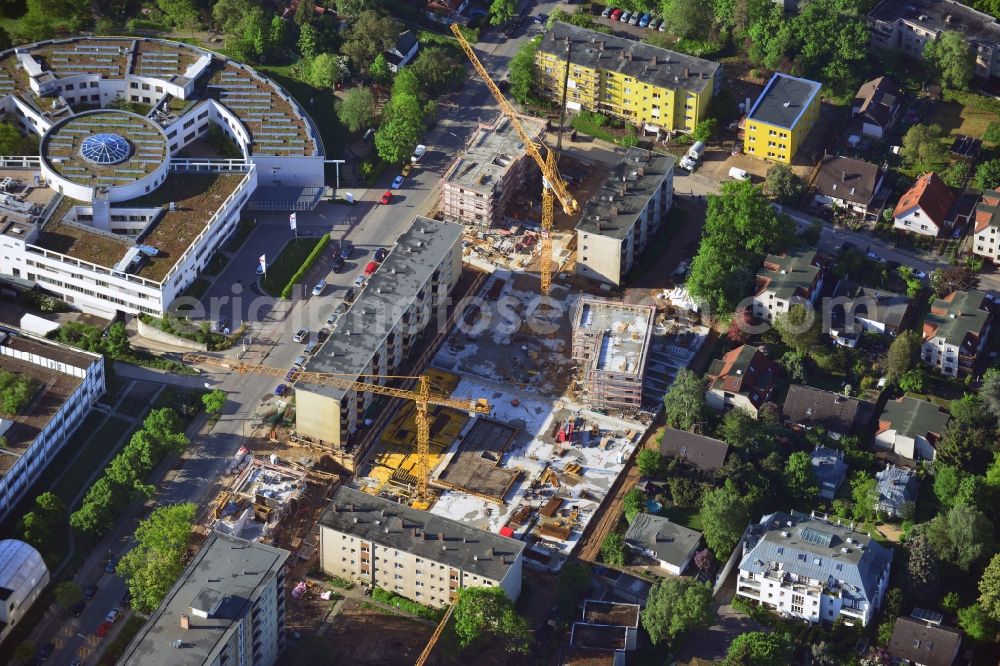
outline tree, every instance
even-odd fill
[[[603,561],[606,563],[617,566],[624,566],[625,562],[625,545],[623,536],[618,533],[609,533],[602,542],[600,550]]]
[[[798,451],[791,454],[786,463],[783,476],[786,488],[790,496],[796,499],[804,500],[815,496],[818,490],[812,468],[811,456],[807,453],[802,451]]]
[[[942,86],[963,90],[967,90],[972,80],[975,62],[975,57],[964,34],[957,31],[945,31],[935,40],[929,41],[925,46],[923,52],[923,59],[936,74]]]
[[[428,95],[434,96],[446,90],[451,83],[461,76],[462,69],[453,57],[440,47],[432,46],[421,50],[419,54],[411,64],[406,68],[414,74],[419,82],[420,88]]]
[[[708,142],[715,130],[717,123],[716,118],[707,118],[697,123],[692,133],[692,139],[695,141]]]
[[[996,623],[989,617],[979,604],[974,604],[958,611],[958,617],[959,625],[968,637],[972,638],[975,641],[984,643],[991,642],[995,639],[997,631]]]
[[[379,7],[381,0],[336,0],[336,10],[338,15],[350,17],[358,15],[366,9],[374,9]]]
[[[752,62],[760,63],[770,69],[775,69],[780,66],[795,42],[795,37],[793,33],[793,22],[787,19],[781,5],[772,5],[769,11],[762,12],[749,26],[747,38],[750,43],[748,54]]]
[[[510,90],[513,97],[522,104],[529,103],[535,99],[535,92],[537,85],[537,73],[535,67],[535,56],[542,38],[538,37],[524,43],[510,61],[508,77],[510,84]]]
[[[705,392],[707,388],[707,382],[689,369],[685,368],[679,371],[673,383],[664,398],[666,422],[669,427],[686,430],[690,430],[694,424],[701,421],[705,407]]]
[[[379,157],[391,164],[399,164],[407,160],[412,153],[419,141],[421,129],[421,122],[415,122],[410,118],[400,116],[391,118],[380,126],[375,135],[375,144]]]
[[[22,376],[6,370],[0,369],[0,414],[11,417],[16,415],[30,403],[40,387],[38,383],[26,376]]]
[[[979,394],[987,411],[996,419],[1000,420],[1000,369],[994,368],[990,368],[985,372]]]
[[[979,605],[985,614],[995,621],[1000,622],[1000,554],[996,554],[987,566],[979,582],[978,587],[980,593],[979,600]]]
[[[318,31],[308,22],[301,25],[297,46],[299,52],[303,59],[309,61],[317,55]],[[312,4],[310,3],[299,3],[302,4]]]
[[[1000,145],[1000,122],[990,122],[985,130],[982,138],[984,142],[995,146]]]
[[[930,283],[932,288],[939,297],[944,297],[957,290],[967,291],[978,288],[979,276],[966,265],[960,265],[935,269],[930,275]]]
[[[979,164],[976,169],[974,181],[974,186],[979,189],[995,189],[1000,183],[1000,159],[990,159]]]
[[[320,53],[311,60],[308,65],[308,80],[312,86],[322,89],[332,89],[349,75],[349,71],[347,67],[347,57],[339,56],[328,53]]]
[[[937,598],[940,592],[940,563],[937,555],[924,534],[918,532],[915,537],[909,540],[906,545],[908,553],[907,568],[909,588],[918,599],[926,601]]]
[[[796,303],[790,307],[788,312],[777,314],[774,318],[774,325],[783,343],[792,348],[797,352],[806,356],[819,344],[821,333],[821,325],[820,321],[811,305],[806,303]]]
[[[159,507],[152,512],[148,518],[140,522],[135,531],[136,546],[123,556],[117,567],[117,571],[125,580],[131,594],[133,606],[142,612],[151,613],[159,604],[184,570],[184,558],[197,509],[194,503],[184,503],[175,505]]]
[[[934,478],[933,489],[935,495],[943,506],[948,507],[952,506],[959,489],[962,479],[965,474],[961,469],[954,466],[937,463],[934,466]]]
[[[78,602],[82,600],[82,592],[80,586],[72,580],[68,580],[61,583],[55,587],[54,594],[57,603],[64,609],[68,609]]]
[[[904,392],[913,393],[922,393],[926,390],[925,373],[922,367],[916,367],[904,372],[899,379],[899,386]]]
[[[591,577],[591,570],[585,565],[572,561],[564,564],[559,571],[557,585],[557,591],[558,595],[556,613],[558,621],[562,624],[566,624],[575,618],[579,602],[584,593],[589,589]]]
[[[940,140],[943,132],[939,124],[915,124],[907,131],[902,140],[901,153],[909,164],[928,167],[945,161],[944,150]]]
[[[363,87],[355,87],[346,92],[343,99],[336,106],[336,111],[339,119],[350,132],[357,133],[363,129],[372,125],[375,119],[376,105],[375,99],[371,89]]]
[[[747,448],[755,443],[760,433],[760,426],[749,412],[737,407],[726,412],[716,433],[717,437],[732,446],[739,448]]]
[[[859,72],[863,71],[868,45],[869,35],[865,19],[866,10],[855,0],[813,0],[803,6],[792,20],[792,33],[797,41],[796,60],[804,74],[820,79],[836,92],[855,91]]]
[[[650,590],[646,606],[641,612],[641,621],[654,645],[666,642],[672,644],[689,632],[707,626],[711,619],[712,590],[708,585],[684,578],[659,579]]]
[[[740,634],[734,638],[729,647],[725,658],[722,662],[723,666],[773,666],[777,664],[790,663],[793,650],[792,644],[787,635],[760,631],[753,631]]]
[[[749,336],[748,332],[751,323],[749,309],[744,307],[736,310],[730,320],[726,335],[729,340],[737,344],[744,344],[747,340]]]
[[[715,566],[716,560],[711,551],[707,548],[703,548],[695,553],[693,560],[696,568],[703,574],[709,574]]]
[[[32,545],[44,555],[50,555],[59,541],[56,537],[57,532],[65,530],[67,518],[65,505],[55,493],[49,491],[36,496],[34,508],[23,516],[21,522],[21,530],[24,541]]]
[[[219,389],[215,389],[203,395],[202,400],[206,413],[213,416],[218,415],[222,410],[227,400],[227,393]]]
[[[803,187],[801,179],[793,172],[789,166],[782,164],[775,164],[768,169],[764,187],[769,196],[780,203],[789,203],[797,200],[801,195]]]
[[[512,603],[501,587],[469,587],[460,589],[453,614],[455,630],[462,647],[467,647],[489,637],[499,638],[508,652],[527,654],[531,639],[530,630],[524,618],[517,614]]]
[[[852,499],[855,503],[854,508],[855,518],[859,520],[872,520],[875,516],[879,495],[875,478],[863,472],[859,471],[854,473],[850,482]]]
[[[699,0],[664,0],[662,6],[663,18],[670,32],[678,37],[692,39],[702,39],[708,36],[708,32],[712,23],[712,15],[710,3]]]
[[[198,19],[199,11],[195,4],[192,0],[156,0],[157,7],[164,15],[169,23],[175,27],[180,29],[191,28],[198,24]]]
[[[642,491],[634,487],[623,496],[623,512],[626,519],[630,524],[636,516],[645,509],[645,497]]]
[[[16,156],[25,154],[26,150],[26,142],[24,137],[18,129],[13,124],[6,122],[0,122],[0,155]]]
[[[731,479],[727,479],[725,486],[709,491],[703,496],[701,512],[704,528],[704,536],[706,544],[719,559],[727,559],[730,553],[739,541],[749,521],[749,509],[743,494],[739,492]]]
[[[379,53],[369,67],[369,74],[376,83],[385,84],[391,80],[392,76],[392,72],[389,67],[389,65],[384,53]]]
[[[913,331],[906,331],[898,336],[890,345],[885,362],[885,370],[887,381],[891,383],[898,382],[904,373],[914,367],[918,360],[922,341],[919,334]]]
[[[402,25],[397,21],[377,11],[368,10],[358,13],[345,35],[345,39],[341,47],[341,53],[349,57],[356,72],[369,73],[369,66],[376,62],[377,57],[394,46],[402,29]]]
[[[636,461],[640,472],[645,476],[655,476],[659,475],[663,467],[663,461],[662,456],[658,451],[651,449],[643,449],[638,453]]]
[[[497,26],[505,23],[514,17],[517,13],[517,4],[516,0],[493,0],[489,9],[489,21],[491,25]]]
[[[965,571],[991,554],[993,547],[993,524],[983,513],[969,506],[957,504],[944,514],[940,514],[926,524],[925,531],[928,542],[942,560],[947,561]]]
[[[700,505],[705,486],[693,478],[682,476],[671,476],[668,480],[669,492],[675,506],[683,508],[696,508]]]

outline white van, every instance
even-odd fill
[[[729,171],[729,176],[735,180],[748,181],[750,180],[750,176],[747,171],[736,167],[731,167]]]

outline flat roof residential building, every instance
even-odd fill
[[[30,381],[31,399],[18,413],[0,418],[0,435],[7,441],[0,454],[0,519],[5,519],[58,454],[104,392],[106,379],[103,355],[87,352],[23,333],[0,332],[0,368]]]
[[[663,569],[674,575],[679,576],[686,570],[701,543],[701,533],[671,522],[668,518],[648,513],[638,513],[629,525],[624,537],[625,543],[630,549],[642,555],[655,559]]]
[[[116,662],[118,666],[222,666],[226,664],[244,664],[248,666],[272,666],[285,647],[285,585],[284,568],[289,555],[288,551],[213,531],[185,571]]]
[[[725,354],[721,359],[714,359],[707,373],[707,377],[709,384],[706,393],[706,402],[710,408],[721,410],[731,407],[736,407],[746,410],[756,418],[759,408],[771,398],[778,376],[778,366],[754,346],[743,345]]]
[[[832,500],[845,477],[849,466],[843,462],[843,451],[826,447],[817,446],[811,456],[811,467],[819,489],[818,494],[819,498]]]
[[[709,473],[714,473],[723,467],[728,451],[729,446],[726,442],[703,435],[668,427],[664,429],[659,449],[662,456],[679,458],[685,463],[702,472]]]
[[[307,210],[314,207],[325,189],[323,143],[311,119],[281,87],[244,65],[196,47],[160,39],[83,37],[35,43],[0,53],[0,107],[22,131],[40,137],[38,154],[0,159],[0,175],[6,195],[0,206],[0,272],[36,283],[81,310],[108,318],[120,313],[162,315],[207,265],[216,251],[236,229],[242,209]],[[233,160],[178,156],[192,143],[207,136],[210,129],[221,131],[240,153]],[[123,101],[153,107],[147,116],[114,108]]]
[[[1000,191],[994,190],[985,190],[982,194],[974,212],[974,220],[972,252],[991,261],[995,264],[1000,264],[1000,214]]]
[[[566,108],[573,111],[585,110],[604,113],[654,132],[692,132],[696,124],[706,116],[712,96],[720,90],[722,82],[721,66],[717,63],[632,40],[605,34],[557,21],[545,34],[539,46],[535,62],[538,73],[539,91],[544,98],[558,102],[562,99],[568,66],[569,74],[566,95]]]
[[[362,375],[392,375],[409,354],[412,346],[427,326],[434,324],[439,313],[448,306],[447,298],[461,276],[463,226],[456,224],[417,217],[396,243],[378,269],[367,281],[328,339],[314,353],[304,366],[307,371],[358,377]],[[352,439],[373,401],[373,395],[329,386],[295,383],[296,429],[299,436],[340,448],[346,457],[340,462],[351,470],[366,452],[353,445]]]
[[[609,171],[607,180],[599,192],[586,203],[576,227],[577,241],[577,275],[622,287],[627,276],[664,223],[673,203],[673,181],[675,158],[637,148],[629,148],[626,153],[625,158]]]
[[[890,400],[879,417],[875,438],[875,445],[891,450],[896,454],[909,460],[934,460],[936,444],[944,433],[951,416],[936,404],[908,396],[904,396],[895,400]]]
[[[816,190],[814,200],[817,204],[845,209],[863,215],[878,214],[876,203],[884,178],[884,172],[878,165],[852,158],[833,155],[825,155],[820,162],[820,168],[814,183]]]
[[[791,163],[819,116],[821,83],[776,72],[769,81],[746,115],[744,134],[744,152],[750,156],[787,164]]]
[[[868,13],[867,20],[871,37],[870,43],[873,49],[895,49],[914,59],[922,59],[926,44],[939,38],[941,34],[948,31],[959,32],[964,36],[975,56],[974,75],[983,78],[999,75],[1000,71],[1000,27],[994,17],[952,0],[882,0]]]
[[[884,334],[894,337],[909,323],[913,307],[913,298],[883,289],[864,287],[842,279],[835,287],[832,299],[825,304],[824,319],[829,322],[825,327],[833,341],[842,346],[855,347],[861,336],[865,332]]]
[[[926,366],[940,370],[945,376],[956,377],[965,376],[971,373],[979,355],[983,350],[988,340],[992,317],[985,293],[977,290],[953,292],[944,298],[935,299],[923,321],[921,358]]]
[[[331,503],[319,518],[320,538],[320,566],[326,573],[380,587],[428,606],[443,607],[451,603],[459,590],[466,587],[502,587],[511,600],[517,600],[521,589],[522,555],[525,543],[341,485],[334,493]]]
[[[8,636],[17,624],[31,608],[49,583],[49,573],[41,554],[29,544],[15,539],[0,540],[0,598],[3,602],[0,606],[0,644]]]
[[[897,119],[903,97],[903,93],[899,87],[890,77],[881,76],[864,83],[859,89],[852,104],[852,115],[860,120],[862,135],[878,139],[882,139]]]
[[[956,198],[950,188],[934,173],[929,173],[920,177],[908,191],[900,198],[893,212],[894,228],[923,235],[936,236],[948,227],[948,217]]]
[[[901,518],[908,512],[912,515],[913,505],[917,499],[918,483],[915,471],[894,465],[888,464],[885,468],[876,474],[877,488],[879,495],[876,506],[878,513],[893,518]]]
[[[863,434],[870,424],[875,412],[875,405],[867,401],[846,396],[842,394],[797,384],[793,384],[789,387],[782,410],[785,423],[791,427],[807,430],[818,427],[823,428],[830,437],[836,440],[846,436]]]
[[[776,315],[786,313],[797,303],[814,302],[822,288],[826,272],[818,254],[815,250],[797,246],[780,255],[769,254],[765,259],[762,268],[757,274],[753,300],[752,315],[764,321],[773,322]]]
[[[753,600],[782,614],[814,623],[822,621],[833,623],[840,618],[850,625],[856,623],[866,626],[872,621],[885,596],[893,552],[866,534],[854,530],[852,526],[832,522],[826,518],[794,512],[766,515],[750,529],[744,544],[737,582],[737,595]]]
[[[643,382],[655,315],[655,307],[651,305],[633,305],[584,296],[577,303],[573,319],[572,358],[578,362],[583,383],[583,401],[595,409],[622,412],[629,412],[642,408]]]
[[[951,666],[956,662],[961,646],[963,636],[962,632],[954,628],[941,626],[940,620],[929,621],[914,617],[899,617],[896,621],[888,646],[888,653],[900,663],[913,664],[920,666]]]
[[[493,227],[501,224],[507,206],[514,194],[523,189],[533,180],[541,187],[540,171],[527,153],[519,135],[505,116],[500,114],[492,126],[481,125],[469,141],[464,151],[457,156],[442,177],[439,209],[446,220],[479,227]],[[531,137],[536,140],[543,132],[545,125],[541,119],[522,117],[519,121]]]

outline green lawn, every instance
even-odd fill
[[[262,280],[262,286],[265,292],[273,296],[279,296],[284,288],[292,277],[300,268],[320,240],[314,238],[291,239],[274,261],[270,259],[267,266],[266,279]]]
[[[78,447],[81,453],[77,464],[65,468],[65,473],[61,479],[52,486],[52,490],[67,503],[85,487],[97,464],[101,463],[110,453],[118,449],[124,436],[130,431],[130,425],[127,421],[114,417],[110,417],[96,430],[80,428],[79,433],[92,435]]]
[[[703,527],[702,518],[698,509],[688,509],[677,507],[664,507],[659,513],[672,521],[687,528],[701,532],[703,531]]]
[[[933,116],[929,122],[939,124],[948,135],[966,135],[981,139],[990,122],[996,122],[997,118],[995,114],[984,110],[976,110],[955,102],[939,102],[935,105]]]

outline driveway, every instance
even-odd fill
[[[740,634],[756,631],[770,632],[770,629],[760,624],[748,616],[741,613],[728,604],[724,604],[718,608],[715,622],[709,628],[692,633],[686,639],[678,659],[678,663],[689,663],[692,659],[699,658],[712,663],[717,663],[722,661],[731,642]]]

